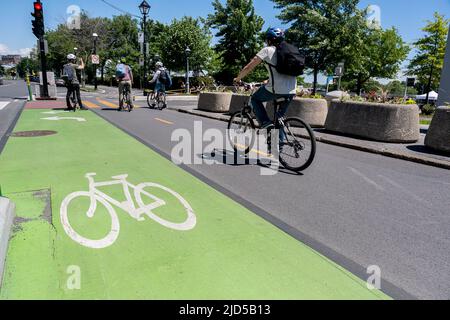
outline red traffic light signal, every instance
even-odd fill
[[[34,9],[37,11],[42,11],[43,7],[42,8],[42,3],[38,2],[34,2]]]
[[[38,38],[39,38],[44,35],[45,31],[44,30],[43,7],[42,3],[39,1],[35,1],[37,2],[34,2],[34,13],[30,14],[36,19],[32,21],[33,29],[33,34]]]

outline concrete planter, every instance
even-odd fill
[[[328,112],[328,105],[325,99],[296,98],[294,98],[289,107],[286,117],[299,117],[311,126],[318,128],[324,128]],[[270,118],[272,119],[274,113],[273,106],[273,102],[269,102],[267,105],[267,110]]]
[[[436,111],[431,124],[425,141],[425,145],[433,149],[440,151],[446,152],[450,152],[450,107],[439,107]]]
[[[231,93],[200,93],[198,104],[198,109],[204,111],[219,113],[225,113],[229,112],[230,108],[231,101],[232,95]]]
[[[245,104],[249,103],[250,96],[249,95],[239,94],[233,94],[231,100],[230,104],[230,108],[229,113],[232,114],[237,113],[235,112],[241,111]]]
[[[342,102],[339,100],[333,100],[329,110],[325,126],[327,130],[339,133],[352,135],[383,142],[402,143],[413,143],[418,141],[420,137],[419,110],[418,105],[396,105],[377,103],[351,102]]]

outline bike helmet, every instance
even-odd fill
[[[279,42],[284,40],[285,38],[285,32],[283,29],[279,28],[269,28],[266,33],[266,39],[268,40],[277,41]]]
[[[157,62],[155,65],[156,68],[160,68],[164,67],[163,63],[161,62]]]
[[[73,54],[68,54],[67,59],[70,60],[76,60],[76,56]]]

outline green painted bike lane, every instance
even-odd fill
[[[18,216],[10,243],[3,283],[0,293],[0,299],[268,299],[390,299],[380,291],[367,289],[365,282],[296,240],[232,200],[191,175],[139,142],[90,112],[58,116],[84,117],[87,122],[42,120],[45,110],[25,110],[21,117],[15,131],[54,130],[56,135],[31,138],[11,138],[0,158],[0,185],[4,194],[16,203]],[[123,209],[113,206],[120,223],[120,232],[114,243],[102,249],[95,249],[82,245],[71,238],[63,227],[60,216],[61,206],[67,196],[75,192],[90,190],[86,173],[96,173],[95,182],[111,181],[113,176],[128,174],[127,181],[135,186],[146,182],[161,185],[174,191],[187,201],[195,213],[196,224],[193,229],[182,231],[167,227],[146,216],[144,221],[138,221]],[[91,203],[88,197],[79,196],[68,203],[67,210],[71,227],[86,239],[101,240],[112,230],[112,219],[105,206],[98,201],[95,214],[91,219],[86,215]],[[154,187],[148,187],[144,190],[167,203],[152,213],[168,221],[181,224],[186,220],[185,207],[174,194]],[[120,203],[126,200],[122,186],[107,186],[99,189]],[[155,199],[143,196],[145,205],[150,205]]]

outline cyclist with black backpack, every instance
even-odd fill
[[[155,84],[154,93],[150,96],[148,101],[150,108],[154,108],[157,104],[160,110],[161,110],[167,107],[166,102],[166,90],[172,86],[172,80],[170,76],[169,72],[164,66],[162,62],[157,62],[155,65],[155,73],[152,80],[151,79],[150,84]]]
[[[292,100],[295,97],[297,88],[297,77],[304,73],[305,60],[298,48],[290,44],[285,41],[285,31],[279,28],[269,28],[266,34],[267,47],[263,48],[253,59],[240,73],[234,82],[238,83],[255,69],[259,64],[264,63],[268,70],[270,77],[267,83],[258,90],[251,99],[251,103],[256,116],[261,125],[261,129],[273,129],[274,127],[264,107],[264,102],[272,101],[284,98],[285,101],[280,108],[278,114],[279,118],[284,117]]]

